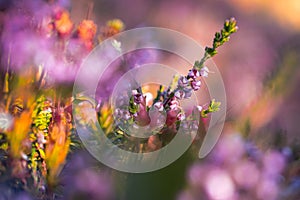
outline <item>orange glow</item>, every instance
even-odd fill
[[[73,24],[71,20],[70,21],[70,16],[68,12],[67,11],[63,11],[59,19],[55,21],[55,24],[54,22],[57,31],[58,31],[59,34],[63,35],[67,35],[71,33],[73,26]]]
[[[97,27],[95,23],[91,20],[83,20],[78,27],[78,33],[79,37],[85,41],[90,40],[92,40],[94,37],[96,33],[97,29]]]
[[[78,34],[79,38],[83,40],[85,44],[88,49],[91,49],[93,45],[92,43],[93,39],[94,38],[97,31],[97,25],[91,20],[83,20],[78,27]]]
[[[230,0],[234,2],[233,6],[236,6],[246,12],[259,12],[264,11],[262,12],[269,15],[279,22],[284,26],[290,26],[290,28],[293,28],[299,30],[300,28],[300,1],[298,0],[284,0],[286,1],[280,0],[275,1],[269,0],[262,0],[264,1],[258,0]]]
[[[10,143],[10,152],[13,158],[21,158],[22,148],[22,143],[28,135],[32,121],[31,114],[31,112],[27,111],[23,111],[19,117],[15,117],[14,125],[12,130],[8,131],[7,136]]]
[[[46,163],[49,170],[48,177],[47,177],[49,185],[50,184],[54,184],[57,177],[61,170],[64,163],[69,149],[70,143],[70,139],[68,136],[69,131],[68,128],[67,124],[63,121],[62,121],[58,124],[54,124],[54,125],[50,134],[48,135],[50,136],[47,146],[46,144],[45,159]]]

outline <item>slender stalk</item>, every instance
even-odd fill
[[[89,2],[88,7],[88,9],[86,17],[87,20],[91,18],[92,12],[93,12],[94,2]]]

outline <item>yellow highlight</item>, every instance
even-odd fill
[[[119,19],[112,19],[114,20],[110,20],[107,22],[107,26],[112,28],[120,32],[121,31],[125,28],[125,26],[123,22]]]
[[[27,137],[30,130],[31,125],[32,121],[31,116],[31,112],[29,111],[23,111],[20,116],[15,118],[13,129],[7,132],[7,136],[10,144],[10,153],[13,158],[21,158],[21,153],[23,149],[22,147],[22,143],[26,137]]]

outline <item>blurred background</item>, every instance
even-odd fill
[[[155,26],[169,28],[184,33],[199,42],[203,47],[211,45],[214,33],[220,29],[224,20],[233,16],[238,20],[239,32],[233,35],[230,42],[219,49],[219,54],[212,59],[218,67],[222,74],[226,89],[227,97],[227,115],[223,135],[234,132],[238,132],[246,138],[256,143],[263,150],[291,146],[297,155],[299,147],[300,132],[298,126],[300,118],[300,94],[297,90],[300,86],[300,14],[300,2],[296,0],[276,1],[266,0],[262,1],[258,0],[188,0],[184,1],[176,0],[169,1],[127,0],[101,0],[97,1],[73,0],[71,4],[71,14],[73,19],[78,21],[85,16],[89,6],[93,5],[93,11],[92,18],[100,24],[113,17],[122,19],[126,25],[126,29],[147,26]],[[123,194],[126,199],[174,199],[180,189],[186,187],[186,171],[189,167],[190,155],[186,155],[165,169],[152,173],[139,175],[135,174],[127,176],[123,181],[127,183]],[[189,196],[182,199],[194,199]],[[294,195],[291,199],[298,199]],[[201,197],[196,195],[196,199]]]
[[[279,0],[275,1],[267,0],[171,0],[121,0],[61,0],[62,4],[69,9],[72,21],[77,24],[88,15],[99,27],[112,18],[120,18],[125,24],[127,29],[139,27],[152,26],[172,29],[188,35],[204,47],[211,45],[214,34],[221,29],[225,18],[235,17],[238,23],[239,31],[232,36],[230,42],[221,47],[213,60],[221,72],[225,85],[227,97],[227,112],[226,121],[222,137],[235,133],[252,142],[264,152],[274,149],[280,151],[282,155],[287,156],[285,170],[279,169],[275,172],[282,174],[274,181],[261,187],[266,190],[256,192],[256,196],[249,195],[247,199],[299,199],[299,192],[300,184],[300,130],[298,126],[300,119],[300,93],[298,89],[300,85],[300,0]],[[87,193],[92,193],[96,196],[91,199],[105,199],[111,197],[119,199],[239,199],[242,198],[226,196],[232,185],[227,176],[238,164],[230,160],[227,164],[220,164],[218,153],[213,153],[209,157],[199,161],[196,157],[200,146],[196,144],[178,160],[169,166],[161,170],[144,174],[130,174],[113,171],[108,174],[100,174],[92,167],[100,165],[101,171],[107,170],[86,153],[79,153],[79,157],[73,156],[63,170],[63,178],[70,183],[82,182],[87,183],[85,187],[81,184],[66,186],[66,194],[72,199],[76,199],[76,192],[72,193],[77,186]],[[235,152],[240,151],[245,153],[247,145],[238,139],[236,143],[227,142],[226,137],[215,150],[226,158],[232,156],[240,157]],[[203,178],[202,170],[206,172],[213,170],[212,174],[218,174],[223,178],[211,185],[217,188],[228,188],[223,191],[214,191],[220,194],[218,198],[210,193],[209,186],[201,183],[194,183],[190,176]],[[283,166],[282,158],[273,152],[263,157],[261,163],[269,162],[275,166]],[[207,196],[203,196],[193,193],[179,195],[183,189],[192,188],[196,185],[200,184]],[[3,11],[10,1],[0,0],[0,7]],[[270,164],[264,164],[263,170],[255,174],[268,174],[266,170]],[[282,187],[287,189],[274,192],[276,187]],[[81,173],[77,173],[77,168],[83,170]],[[238,184],[238,178],[231,178]],[[196,161],[196,167],[191,168]],[[223,153],[229,149],[230,153]],[[99,177],[94,180],[90,177]],[[93,170],[83,171],[88,168]],[[79,196],[77,199],[85,198]],[[280,193],[279,198],[276,194]]]
[[[224,19],[232,17],[237,18],[239,30],[232,38],[230,42],[219,49],[219,53],[213,60],[221,71],[225,83],[228,101],[227,121],[232,125],[240,125],[249,119],[255,123],[254,128],[265,132],[272,131],[283,131],[289,141],[295,141],[299,132],[297,125],[299,118],[299,93],[296,88],[299,84],[299,49],[300,41],[299,37],[300,25],[300,2],[296,0],[278,1],[266,1],[231,0],[227,1],[215,0],[193,0],[181,1],[177,0],[167,1],[126,0],[121,1],[111,0],[101,0],[97,1],[87,0],[72,0],[70,6],[72,19],[78,22],[87,15],[89,7],[93,7],[92,17],[98,24],[102,24],[113,17],[122,19],[126,25],[126,29],[147,26],[155,26],[169,28],[183,33],[194,39],[204,47],[212,44],[212,35],[222,27]],[[240,124],[236,123],[238,118]]]
[[[125,23],[127,29],[146,26],[155,26],[169,28],[183,33],[193,38],[203,46],[208,46],[212,44],[212,35],[221,28],[224,19],[234,17],[238,20],[239,32],[233,35],[230,42],[219,49],[219,54],[213,59],[222,74],[226,89],[228,108],[225,127],[223,134],[234,132],[238,132],[254,141],[264,150],[274,147],[291,146],[298,147],[300,133],[298,125],[300,118],[300,94],[298,90],[300,83],[300,14],[300,2],[296,0],[277,1],[265,0],[230,0],[226,1],[218,0],[188,0],[184,1],[176,0],[169,1],[127,0],[101,0],[97,1],[73,0],[71,6],[71,13],[75,21],[86,16],[85,12],[92,3],[93,7],[93,19],[98,23],[102,23],[112,17],[121,18]],[[166,193],[165,199],[172,199],[172,193],[183,185],[174,180],[182,180],[183,174],[184,166],[180,166],[178,162],[163,171],[152,173],[148,175],[131,175],[136,178],[132,183],[127,194],[133,199],[139,199],[140,195],[149,192],[153,194],[149,199],[163,197],[162,193]],[[163,180],[162,174],[170,179],[158,182],[155,178]],[[151,187],[150,181],[157,185]],[[172,168],[178,168],[172,173]]]

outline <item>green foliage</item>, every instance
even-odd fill
[[[213,49],[215,49],[222,45],[229,40],[231,34],[236,32],[238,29],[238,27],[236,25],[237,22],[236,21],[234,18],[229,19],[231,20],[227,20],[225,21],[223,29],[219,32],[215,33],[215,37],[213,41]]]
[[[43,187],[45,181],[42,174],[44,174],[45,170],[44,165],[45,161],[45,140],[48,136],[49,128],[52,118],[52,110],[50,101],[47,100],[45,96],[41,95],[37,100],[35,109],[33,110],[32,117],[33,121],[32,126],[32,131],[30,135],[30,139],[32,143],[32,147],[29,159],[29,168],[31,169],[31,173],[34,181],[34,184],[37,185],[37,188]]]
[[[206,47],[205,49],[205,53],[203,57],[200,61],[195,61],[194,66],[195,69],[199,70],[204,66],[204,62],[211,57],[212,57],[218,53],[217,50],[217,48],[223,45],[224,43],[229,41],[230,37],[231,34],[235,33],[238,29],[236,20],[233,18],[232,18],[228,20],[225,20],[223,30],[222,28],[220,32],[216,32],[213,41],[213,43],[212,47]]]
[[[177,87],[177,84],[180,77],[177,73],[176,76],[175,74],[170,85],[170,91],[174,91]]]
[[[207,47],[206,46],[205,51],[210,57],[212,57],[217,54],[217,50],[214,48]]]
[[[0,133],[0,149],[4,150],[5,152],[8,148],[8,143],[6,135],[4,133]]]
[[[139,105],[137,104],[135,104],[134,100],[134,96],[131,96],[130,98],[129,105],[129,109],[128,107],[129,112],[133,114],[138,112],[139,108]]]
[[[153,99],[153,104],[154,104],[159,101],[160,101],[164,91],[164,87],[165,86],[161,85],[159,87],[159,91],[158,89],[157,94],[154,100]]]
[[[209,113],[211,113],[219,111],[220,109],[221,102],[218,102],[214,100],[216,99],[212,99],[210,102],[210,103],[207,109],[203,110],[202,109],[201,116],[203,117],[207,117]]]
[[[52,114],[52,110],[47,108],[50,106],[49,105],[47,102],[46,98],[44,96],[40,96],[37,101],[37,105],[33,112],[33,125],[40,130],[44,130],[48,129],[49,123],[51,122]]]

